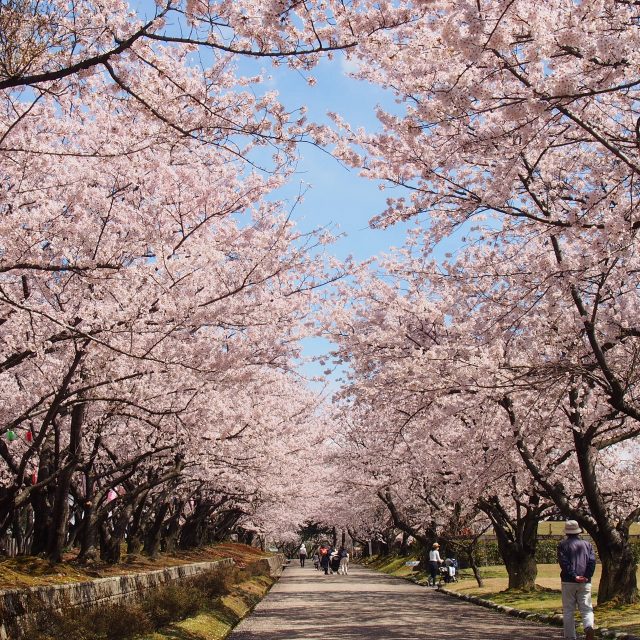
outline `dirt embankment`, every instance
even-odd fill
[[[0,559],[0,590],[83,581],[98,578],[149,571],[185,564],[231,558],[241,568],[270,555],[256,548],[234,543],[224,543],[196,550],[180,552],[171,555],[161,554],[155,559],[139,555],[124,556],[124,561],[116,565],[97,563],[87,566],[81,565],[75,561],[75,554],[66,554],[62,563],[53,564],[41,558],[30,556]]]

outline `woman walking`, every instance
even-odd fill
[[[439,543],[433,543],[432,548],[429,553],[430,581],[431,586],[436,586],[436,582],[439,568],[440,564],[442,564],[442,560],[439,553]]]
[[[342,575],[348,575],[349,554],[347,550],[342,546],[339,551],[340,562],[339,565],[338,573]]]
[[[305,545],[304,542],[303,542],[299,549],[299,554],[300,566],[303,567],[305,566],[305,562],[307,555],[307,550]]]

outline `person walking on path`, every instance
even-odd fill
[[[329,567],[330,559],[329,548],[324,546],[320,548],[320,564],[323,571],[325,575],[329,575]]]
[[[439,543],[433,543],[432,548],[429,553],[430,582],[431,586],[436,586],[436,582],[439,568],[440,564],[442,564],[442,560],[439,553]]]
[[[595,636],[594,625],[594,616],[591,595],[591,579],[595,571],[596,561],[595,553],[591,544],[578,536],[583,532],[576,520],[566,520],[564,531],[567,537],[558,544],[558,560],[561,570],[561,580],[564,640],[576,640],[575,611],[577,606],[581,615],[586,640],[594,640]]]
[[[344,575],[348,575],[349,554],[345,547],[341,547],[339,551],[339,555],[340,561],[339,566],[338,573]]]
[[[299,554],[300,566],[303,567],[305,566],[305,562],[307,555],[307,550],[305,545],[303,541],[299,549]]]

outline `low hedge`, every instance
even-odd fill
[[[480,566],[495,565],[500,565],[504,564],[499,553],[497,541],[490,539],[483,539],[478,544],[476,555],[476,561]],[[535,557],[537,563],[542,564],[552,564],[557,562],[557,547],[562,537],[542,537],[538,539]],[[640,539],[635,538],[631,540],[631,545],[636,563],[640,563]]]

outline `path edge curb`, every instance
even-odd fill
[[[556,626],[562,626],[562,615],[549,615],[533,613],[529,611],[519,609],[498,604],[492,601],[475,596],[466,594],[462,594],[442,587],[437,587],[437,591],[446,595],[501,612],[511,616],[539,622]],[[602,627],[595,630],[598,637],[608,640],[640,640],[640,637],[622,632],[610,630]]]

